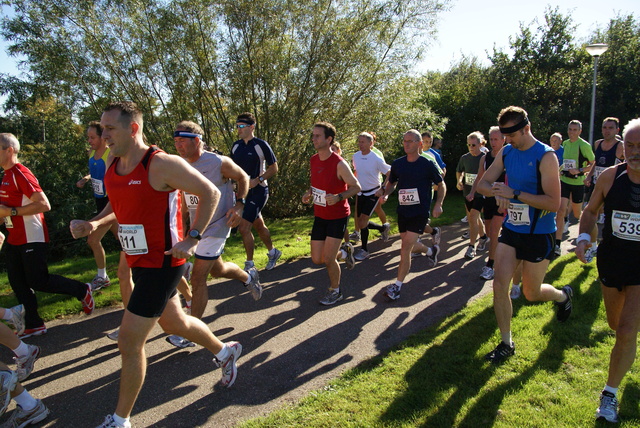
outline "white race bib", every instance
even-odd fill
[[[515,226],[530,225],[529,209],[529,205],[525,204],[511,203],[508,209],[508,218],[507,222]]]
[[[133,255],[148,254],[148,248],[144,228],[144,226],[140,224],[119,224],[118,234],[121,245],[124,252],[129,255]]]
[[[477,174],[475,174],[465,173],[465,184],[469,186],[472,186],[476,180]]]
[[[607,167],[595,166],[594,169],[593,180],[591,181],[595,182],[599,176]]]
[[[187,208],[191,210],[197,209],[199,201],[199,197],[197,195],[191,194],[185,192],[185,200]]]
[[[632,241],[640,241],[640,213],[627,212],[614,210],[612,213],[611,222],[613,235],[621,239]]]
[[[92,186],[94,194],[100,196],[104,196],[105,192],[104,191],[104,184],[102,180],[91,178]]]
[[[577,164],[576,160],[572,159],[564,159],[563,162],[563,170],[566,171],[567,171],[571,169],[577,169]]]
[[[312,191],[313,203],[320,206],[325,207],[327,206],[326,199],[326,191],[313,187],[311,187]]]
[[[409,189],[399,189],[399,205],[415,205],[420,204],[420,199],[417,188],[413,188]]]
[[[10,216],[6,216],[8,217],[5,217],[5,222],[6,228],[13,228],[13,225],[12,220]]]

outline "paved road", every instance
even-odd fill
[[[342,287],[346,299],[333,307],[323,307],[317,303],[328,283],[325,270],[317,267],[307,258],[282,264],[272,271],[260,271],[265,290],[262,299],[256,303],[238,282],[217,280],[209,288],[210,300],[204,320],[223,341],[238,340],[245,348],[239,362],[239,374],[235,385],[229,389],[219,387],[220,371],[215,369],[209,352],[200,347],[179,350],[168,344],[160,327],[154,330],[147,345],[148,368],[146,381],[133,412],[132,422],[135,427],[231,427],[239,421],[265,414],[324,386],[328,381],[370,357],[377,355],[431,324],[456,311],[478,297],[490,291],[491,281],[483,282],[478,276],[486,257],[478,257],[469,263],[462,258],[467,244],[460,238],[465,226],[460,223],[443,228],[442,256],[436,267],[429,269],[426,257],[415,258],[399,301],[388,303],[381,298],[381,289],[395,279],[399,257],[400,237],[396,235],[386,244],[378,240],[370,244],[371,258],[357,264],[352,271],[343,270]],[[95,427],[116,407],[120,360],[116,343],[106,338],[104,334],[118,327],[123,312],[121,308],[96,310],[92,317],[76,316],[48,323],[49,334],[25,340],[42,347],[43,355],[38,361],[34,373],[24,384],[36,397],[44,399],[52,414],[41,427]],[[11,361],[11,354],[5,350],[2,361]]]

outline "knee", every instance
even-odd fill
[[[243,219],[238,227],[239,232],[243,235],[249,234],[251,230],[252,224],[247,221],[244,220]]]
[[[523,294],[527,300],[533,302],[540,301],[542,298],[539,288],[538,290],[533,290],[526,288],[523,285],[522,290]]]
[[[324,258],[321,254],[319,255],[313,255],[312,253],[312,262],[317,265],[321,265],[325,264]]]
[[[616,342],[626,346],[635,345],[637,339],[637,335],[638,331],[636,327],[628,323],[622,323],[618,324],[616,331]]]
[[[94,234],[90,234],[87,239],[87,245],[93,249],[100,248],[101,246],[101,237],[98,237],[100,236]]]

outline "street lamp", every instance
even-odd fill
[[[594,44],[586,45],[586,49],[589,54],[595,58],[594,63],[593,86],[592,92],[591,113],[590,124],[589,137],[589,141],[592,146],[594,142],[593,137],[594,128],[595,112],[596,88],[596,82],[598,62],[599,56],[608,50],[608,45],[603,43],[598,43]]]

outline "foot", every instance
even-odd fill
[[[27,345],[29,352],[26,356],[18,358],[19,357],[13,357],[16,364],[16,371],[18,375],[18,381],[22,382],[28,378],[32,372],[34,368],[35,361],[39,358],[40,352],[40,347],[33,345]]]
[[[3,425],[3,427],[24,427],[28,425],[35,424],[45,419],[49,413],[49,409],[43,404],[41,400],[36,400],[37,404],[33,409],[26,411],[20,405],[16,405],[16,408],[9,419]]]
[[[244,284],[245,288],[249,289],[254,300],[258,300],[261,298],[263,289],[259,281],[259,275],[257,269],[254,267],[246,271],[249,276],[249,284]]]
[[[29,337],[42,335],[47,333],[47,329],[45,325],[43,324],[43,325],[38,327],[32,328],[25,328],[23,334],[19,335],[20,339],[24,339]]]
[[[473,259],[476,255],[476,251],[474,247],[472,246],[468,246],[467,250],[464,256],[465,258],[469,260]]]
[[[466,215],[465,217],[463,217],[460,221],[463,223],[468,223],[468,219]]]
[[[346,255],[344,259],[346,267],[346,268],[350,270],[354,268],[355,264],[355,260],[354,253],[355,251],[353,245],[350,243],[344,243],[341,247],[341,249],[345,251]]]
[[[470,233],[471,232],[467,231],[463,233],[462,238],[463,239],[469,239],[470,235]]]
[[[4,414],[11,400],[11,393],[15,388],[18,381],[18,376],[16,372],[9,370],[2,370],[0,373],[0,417]]]
[[[600,404],[596,412],[596,420],[605,420],[612,423],[619,423],[618,412],[618,401],[615,395],[607,391],[602,391],[600,398]]]
[[[174,346],[181,349],[191,347],[195,347],[195,343],[192,342],[188,340],[183,337],[176,335],[171,335],[166,337],[166,341],[173,345]]]
[[[441,231],[440,227],[433,227],[433,231],[431,235],[432,237],[433,243],[434,245],[438,245],[440,244],[441,236]]]
[[[92,284],[88,283],[86,284],[87,288],[86,293],[84,297],[81,301],[83,310],[87,315],[91,315],[94,309],[95,305],[95,303],[92,294],[92,290],[91,285]]]
[[[390,224],[388,223],[384,223],[383,226],[383,228],[381,232],[381,238],[383,242],[387,242],[389,239]]]
[[[427,255],[431,263],[431,267],[433,267],[437,264],[439,252],[440,252],[440,248],[438,245],[434,245],[431,249],[431,255]]]
[[[359,241],[360,243],[361,236],[360,238],[360,233],[359,231],[355,231],[349,235],[349,241],[354,244],[357,244]]]
[[[96,275],[91,282],[91,287],[92,291],[96,291],[103,288],[110,286],[110,280],[108,276],[102,277],[98,275]]]
[[[119,337],[119,329],[117,329],[112,332],[111,332],[106,335],[109,339],[117,342]]]
[[[485,251],[485,250],[487,246],[490,242],[491,241],[489,237],[485,237],[483,238],[479,238],[478,243],[477,250],[480,251]]]
[[[343,296],[341,292],[339,290],[329,289],[323,298],[319,301],[322,305],[329,306],[334,304],[342,300],[343,300]]]
[[[9,322],[14,328],[16,330],[16,334],[19,336],[23,334],[25,330],[25,311],[24,306],[21,304],[8,309],[6,310],[10,311],[11,318]]]
[[[237,360],[242,352],[242,345],[239,343],[234,341],[225,343],[225,344],[229,349],[229,354],[227,358],[221,361],[214,357],[214,361],[222,370],[221,385],[227,387],[231,387],[234,383],[237,377]]]
[[[562,291],[566,294],[567,298],[564,302],[554,302],[557,308],[557,312],[556,317],[559,322],[563,322],[567,320],[571,314],[572,310],[572,305],[573,291],[570,286],[563,286]]]
[[[356,250],[354,256],[355,260],[360,261],[367,259],[369,256],[369,252],[361,248],[360,248]]]
[[[268,262],[266,266],[266,270],[271,270],[275,267],[277,262],[282,255],[282,252],[276,248],[273,248],[273,253],[270,255],[268,252]]]
[[[383,296],[389,301],[394,301],[399,299],[400,297],[400,293],[401,289],[395,283],[389,285],[385,288],[383,292]]]
[[[480,275],[480,279],[481,278],[485,280],[492,280],[494,277],[494,269],[488,266],[484,266]]]
[[[514,300],[518,299],[521,295],[521,286],[518,284],[513,284],[511,289],[510,296],[511,299]]]
[[[495,349],[489,353],[485,355],[485,359],[489,360],[492,364],[498,364],[502,362],[511,356],[515,354],[515,345],[512,341],[511,345],[508,345],[501,341],[499,345]]]

